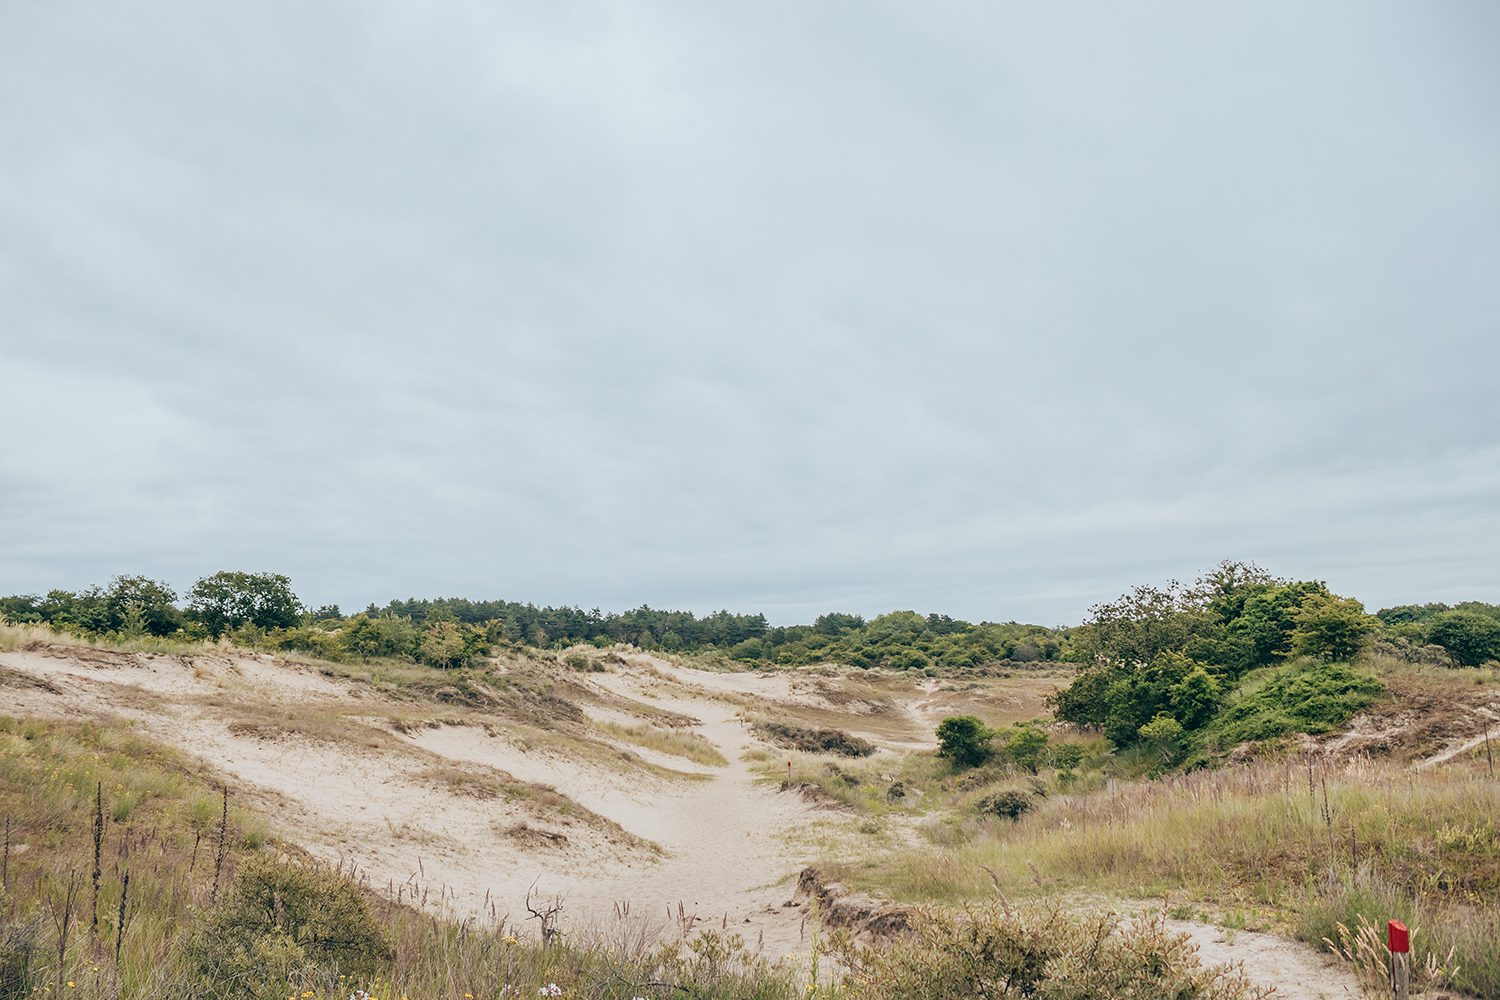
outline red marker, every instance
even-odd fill
[[[1409,931],[1402,921],[1390,920],[1387,926],[1389,951],[1395,954],[1406,954],[1410,952]]]

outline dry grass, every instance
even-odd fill
[[[846,870],[846,878],[899,899],[963,901],[1003,892],[1018,896],[1097,891],[1127,897],[1170,896],[1212,902],[1222,907],[1259,907],[1295,924],[1321,907],[1352,924],[1356,911],[1380,907],[1386,917],[1423,924],[1430,949],[1443,953],[1451,946],[1462,969],[1455,983],[1486,996],[1500,991],[1500,926],[1494,917],[1494,901],[1500,899],[1500,789],[1477,765],[1420,774],[1359,761],[1333,768],[1264,763],[1134,784],[1123,783],[1095,794],[1049,796],[1018,821],[954,816],[931,822],[924,830],[932,846]],[[1300,932],[1313,942],[1333,932],[1332,917],[1299,924]]]
[[[725,766],[728,762],[713,743],[698,733],[675,729],[666,729],[644,724],[630,725],[609,721],[596,721],[595,727],[612,737],[635,745],[704,765],[716,767]]]

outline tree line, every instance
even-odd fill
[[[225,637],[243,646],[301,651],[327,658],[400,658],[444,667],[465,666],[503,644],[555,648],[581,643],[603,646],[622,642],[653,650],[717,653],[750,665],[806,665],[829,662],[858,667],[912,670],[978,668],[999,664],[1077,662],[1086,667],[1058,704],[1066,720],[1096,726],[1126,744],[1159,714],[1168,714],[1188,730],[1202,726],[1245,672],[1298,656],[1345,662],[1372,638],[1410,648],[1436,646],[1458,663],[1472,665],[1500,658],[1500,606],[1477,603],[1405,605],[1369,615],[1358,601],[1333,594],[1321,581],[1282,581],[1249,564],[1225,562],[1191,586],[1139,587],[1115,601],[1097,605],[1082,626],[1061,629],[1021,623],[970,622],[943,615],[896,611],[867,620],[858,614],[827,612],[806,625],[772,627],[764,615],[720,611],[705,615],[642,606],[622,613],[498,600],[406,598],[346,615],[336,605],[308,608],[283,574],[223,570],[196,580],[180,598],[171,585],[132,574],[80,590],[0,597],[0,618],[17,623],[37,623],[90,636],[157,637],[192,641]]]
[[[942,615],[897,611],[868,621],[856,614],[827,613],[808,625],[772,627],[762,613],[743,614],[722,610],[706,615],[643,606],[620,613],[508,601],[449,598],[394,600],[347,616],[337,605],[309,608],[296,596],[287,575],[224,570],[199,579],[180,597],[168,584],[137,575],[115,577],[108,585],[0,598],[0,618],[17,623],[37,623],[90,636],[153,637],[191,641],[227,638],[242,646],[300,651],[331,659],[401,658],[443,667],[465,666],[503,644],[555,648],[581,643],[603,646],[622,643],[655,650],[716,653],[750,664],[802,665],[823,662],[898,669],[977,666],[1006,661],[1054,661],[1066,658],[1066,631],[1016,623],[970,623]]]

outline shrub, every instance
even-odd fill
[[[1178,1000],[1248,1000],[1259,995],[1238,971],[1202,966],[1188,937],[1168,932],[1162,914],[1125,922],[1115,914],[1075,916],[1055,908],[1010,908],[994,904],[964,912],[920,911],[912,915],[912,935],[865,949],[841,938],[835,952],[852,971],[849,995],[860,1000],[955,1000],[977,996],[1031,998],[1035,1000],[1121,1000],[1156,997]]]
[[[976,767],[988,760],[991,754],[990,741],[995,733],[975,716],[960,716],[943,719],[935,731],[939,742],[938,756],[952,760],[958,767]]]
[[[1138,731],[1141,739],[1154,747],[1162,756],[1164,761],[1170,762],[1177,752],[1184,735],[1184,728],[1173,716],[1163,713],[1158,715]]]
[[[354,977],[372,977],[378,964],[390,957],[390,951],[359,889],[342,875],[322,865],[283,862],[265,857],[250,860],[238,873],[228,900],[188,939],[183,950],[186,963],[212,995],[279,999],[287,994],[287,983],[306,984],[344,974]]]
[[[1080,744],[1063,742],[1051,746],[1050,757],[1052,766],[1063,771],[1072,771],[1077,769],[1083,761],[1085,754],[1084,748]]]
[[[1357,654],[1365,638],[1374,630],[1379,621],[1364,613],[1363,605],[1357,600],[1315,593],[1307,598],[1295,616],[1295,624],[1291,640],[1293,653],[1331,661],[1347,661]]]
[[[1004,747],[1006,757],[1015,765],[1035,775],[1047,755],[1048,737],[1040,728],[1029,724],[1017,724],[1009,734]]]
[[[838,730],[809,728],[774,722],[759,722],[754,725],[755,730],[770,741],[784,747],[811,753],[829,752],[849,757],[865,757],[874,753],[876,747],[868,741]]]
[[[1015,790],[1007,790],[985,797],[978,802],[978,807],[981,812],[1015,820],[1030,810],[1035,802],[1034,796]]]

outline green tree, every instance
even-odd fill
[[[1246,600],[1242,612],[1230,625],[1231,632],[1249,641],[1251,648],[1251,659],[1247,666],[1263,666],[1279,661],[1290,653],[1298,616],[1306,602],[1311,599],[1331,596],[1323,582],[1303,581],[1275,586],[1253,594]]]
[[[1364,639],[1376,628],[1377,620],[1366,614],[1361,602],[1328,594],[1312,593],[1304,600],[1294,619],[1295,623],[1291,637],[1292,652],[1330,662],[1350,660],[1358,653]]]
[[[944,719],[937,728],[936,733],[939,743],[937,755],[952,760],[958,767],[976,767],[988,760],[991,754],[990,741],[994,735],[993,731],[975,716],[959,716]]]
[[[189,615],[215,637],[229,630],[249,625],[261,629],[289,628],[297,624],[301,610],[300,602],[292,591],[289,578],[282,574],[222,571],[195,581],[188,595]]]
[[[1201,665],[1195,665],[1178,681],[1169,688],[1168,701],[1172,715],[1181,722],[1185,729],[1197,729],[1207,724],[1217,710],[1222,698],[1222,684]]]
[[[1084,747],[1077,743],[1061,742],[1053,745],[1050,752],[1050,761],[1052,766],[1060,770],[1071,771],[1079,767],[1084,759],[1085,753]]]
[[[135,634],[170,635],[182,626],[182,614],[175,605],[177,596],[174,590],[166,584],[140,576],[116,576],[103,594],[109,620],[108,631],[127,631],[139,629]]]
[[[1457,610],[1440,614],[1433,619],[1429,634],[1430,641],[1443,647],[1458,663],[1475,667],[1493,659],[1500,659],[1500,621],[1475,611]]]
[[[419,632],[408,617],[372,617],[362,613],[346,621],[339,635],[339,642],[344,651],[350,655],[363,658],[387,657],[411,658],[416,656],[421,640]]]
[[[1165,589],[1147,586],[1136,587],[1114,602],[1095,605],[1075,642],[1076,649],[1088,661],[1126,664],[1151,663],[1162,653],[1181,648],[1203,622],[1202,609],[1194,604],[1190,594],[1173,583]]]
[[[489,652],[489,641],[484,631],[476,627],[446,619],[432,622],[423,630],[418,652],[418,659],[430,665],[447,669],[462,668]]]

